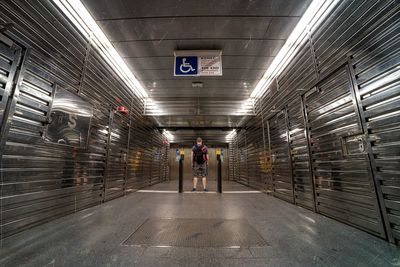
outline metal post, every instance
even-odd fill
[[[110,107],[109,112],[109,121],[107,131],[107,140],[106,145],[105,164],[103,178],[102,184],[103,186],[103,191],[102,202],[104,203],[106,200],[106,191],[107,193],[106,187],[108,186],[107,183],[107,178],[109,175],[108,170],[109,164],[111,136],[113,128],[112,126],[113,124],[114,116],[114,112],[112,108],[113,107]]]
[[[184,155],[180,155],[179,166],[179,193],[183,193],[183,167]]]
[[[290,128],[289,125],[288,108],[287,104],[286,107],[283,109],[286,132],[287,149],[288,153],[289,167],[291,183],[291,187],[293,196],[292,200],[294,204],[296,204],[295,187],[295,183],[293,173],[293,160],[291,150]]]
[[[310,129],[308,123],[308,115],[307,113],[305,100],[306,100],[305,95],[302,95],[300,98],[302,113],[304,125],[304,132],[307,142],[308,161],[309,167],[310,179],[313,195],[313,212],[318,212],[317,205],[316,184],[315,186],[314,176],[313,161],[312,157],[313,157],[311,146],[312,146],[311,139]],[[315,90],[317,90],[316,87]]]
[[[217,155],[217,187],[218,193],[222,193],[222,168],[221,155]]]

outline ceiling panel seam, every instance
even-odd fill
[[[174,15],[172,16],[163,16],[141,17],[127,17],[113,18],[101,19],[97,19],[95,20],[101,22],[105,21],[109,21],[130,20],[138,20],[157,19],[166,19],[187,18],[301,18],[301,16],[275,16],[267,15],[269,16],[257,15],[204,15],[182,16],[178,16]]]

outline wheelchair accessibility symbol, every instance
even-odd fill
[[[195,71],[195,70],[191,65],[191,64],[186,62],[186,58],[183,58],[182,60],[182,64],[180,66],[180,70],[182,73],[186,73]]]
[[[175,60],[175,75],[178,76],[193,75],[197,75],[198,73],[197,69],[198,63],[198,57],[194,56],[190,56],[186,57],[176,57]]]

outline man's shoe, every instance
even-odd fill
[[[203,190],[206,192],[208,192],[208,189],[206,188]]]
[[[193,192],[196,191],[195,187],[194,189],[193,187],[191,191]]]

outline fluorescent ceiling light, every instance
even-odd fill
[[[340,0],[313,0],[308,8],[298,23],[277,55],[256,86],[251,95],[251,98],[257,98],[261,96],[270,85],[276,76],[280,74],[285,67],[289,64],[302,44],[307,41],[307,35],[309,30],[312,31],[317,28],[339,1]]]
[[[147,98],[148,94],[121,57],[87,10],[80,0],[52,0],[59,8],[71,21],[86,38],[92,40],[92,44],[97,50],[108,64],[113,68],[118,75],[133,92],[140,98]]]
[[[227,140],[225,141],[231,142],[233,140],[237,133],[236,130],[233,130],[227,134],[225,138]]]
[[[163,132],[164,135],[168,140],[170,142],[174,140],[174,135],[172,135],[170,131],[164,129]]]

